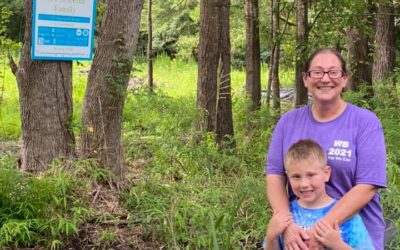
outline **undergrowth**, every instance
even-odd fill
[[[87,187],[82,178],[77,175],[78,171],[73,172],[66,170],[61,163],[55,162],[49,171],[38,176],[20,172],[15,168],[8,166],[2,162],[0,169],[0,248],[14,247],[18,248],[25,247],[36,247],[41,246],[50,249],[62,249],[68,241],[69,236],[77,235],[79,231],[79,226],[91,213],[82,194]],[[82,169],[82,165],[76,163],[76,169]]]
[[[250,114],[243,108],[247,103],[239,99],[234,100],[236,111],[239,115],[235,118],[237,147],[230,150],[219,150],[211,133],[203,135],[204,140],[196,142],[196,134],[194,130],[197,115],[195,111],[195,99],[186,97],[171,98],[160,91],[152,96],[140,91],[129,95],[125,106],[124,125],[124,140],[127,160],[133,162],[146,159],[141,179],[129,192],[121,195],[126,207],[143,221],[145,236],[150,240],[161,241],[166,247],[174,249],[254,249],[258,247],[263,236],[268,213],[264,189],[263,163],[265,158],[265,151],[276,114],[266,109]],[[252,129],[246,132],[245,127]]]
[[[253,113],[247,112],[246,101],[239,96],[234,96],[235,139],[238,143],[234,150],[219,150],[210,134],[201,136],[206,140],[195,142],[194,124],[196,120],[195,100],[188,98],[171,98],[160,92],[151,96],[140,93],[135,93],[128,96],[124,138],[127,160],[133,161],[146,158],[142,177],[130,191],[121,195],[126,207],[144,222],[145,237],[150,240],[159,241],[169,249],[259,249],[266,227],[266,223],[270,216],[264,190],[264,166],[265,154],[273,127],[279,115],[264,107],[260,111]],[[358,105],[371,109],[379,116],[384,128],[387,147],[388,175],[388,188],[381,190],[385,218],[395,225],[399,226],[399,207],[396,201],[400,194],[399,165],[399,153],[398,142],[400,138],[400,110],[396,103],[397,97],[387,97],[388,90],[376,90],[376,97],[366,102],[362,93],[347,93],[344,98]],[[392,236],[391,243],[385,249],[398,249],[399,236]],[[136,106],[142,107],[135,110],[135,114],[129,115]]]

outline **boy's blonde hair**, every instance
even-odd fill
[[[306,160],[319,161],[321,164],[321,168],[327,166],[327,159],[325,154],[322,148],[319,144],[314,141],[310,139],[302,139],[290,146],[290,147],[285,157],[284,161],[285,169],[292,161]]]

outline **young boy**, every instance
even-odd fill
[[[290,202],[290,213],[284,214],[274,214],[269,223],[265,243],[265,250],[279,250],[283,249],[282,238],[282,234],[288,225],[294,222],[306,230],[314,227],[316,239],[327,248],[334,250],[345,250],[349,249],[366,250],[374,250],[373,245],[363,222],[361,218],[358,214],[344,222],[340,227],[337,224],[333,227],[322,220],[323,218],[334,205],[336,201],[325,192],[325,184],[330,179],[331,169],[327,164],[327,160],[322,148],[315,142],[311,140],[301,140],[290,147],[285,157],[284,163],[288,180],[297,199]]]

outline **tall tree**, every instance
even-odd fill
[[[70,125],[72,117],[72,63],[64,61],[32,61],[31,56],[32,5],[32,0],[26,0],[24,8],[25,14],[25,26],[24,43],[18,68],[10,57],[10,65],[16,77],[19,91],[20,112],[22,131],[21,166],[22,169],[29,172],[39,172],[47,169],[49,164],[56,158],[63,159],[70,159],[74,156],[75,140]]]
[[[348,50],[349,64],[352,74],[350,74],[349,83],[349,89],[353,91],[359,91],[361,83],[365,86],[367,91],[366,95],[369,97],[373,96],[372,81],[372,70],[373,50],[371,46],[374,26],[374,20],[373,16],[375,11],[372,0],[367,0],[366,5],[360,6],[364,9],[358,10],[364,14],[360,20],[352,26],[347,29],[346,34]]]
[[[148,23],[147,21],[148,27],[148,41],[147,50],[148,70],[148,83],[150,91],[153,91],[154,86],[153,85],[153,59],[152,36],[152,0],[148,0]]]
[[[129,76],[132,68],[134,51],[137,42],[139,30],[141,12],[143,5],[143,0],[108,0],[106,11],[104,15],[98,40],[98,46],[92,64],[88,78],[88,82],[83,105],[82,116],[82,122],[83,128],[81,136],[81,154],[85,157],[94,157],[99,159],[102,166],[111,168],[117,181],[123,177],[124,170],[122,159],[121,131],[122,115],[123,108]]]
[[[377,14],[378,14],[375,32],[375,55],[373,67],[373,78],[377,81],[383,81],[393,72],[395,64],[395,42],[394,11],[394,6],[392,1],[380,4],[378,8]]]
[[[296,55],[295,78],[296,76],[295,87],[296,91],[295,106],[300,106],[306,104],[308,101],[308,95],[307,90],[304,85],[303,80],[302,74],[304,70],[303,64],[306,59],[308,47],[307,48],[308,38],[308,0],[296,0],[296,15],[297,19],[296,24],[297,22],[296,29]]]
[[[198,52],[198,72],[197,95],[197,105],[204,115],[197,126],[203,131],[212,132],[216,132],[216,142],[220,143],[226,138],[234,135],[233,127],[231,98],[230,75],[230,36],[229,18],[230,0],[202,0],[200,7],[200,36]]]
[[[260,68],[260,48],[259,25],[259,15],[258,0],[245,0],[245,10],[246,32],[246,91],[251,100],[250,111],[253,111],[259,109],[261,104],[261,91]]]
[[[271,0],[271,21],[272,47],[272,51],[270,60],[269,75],[269,83],[268,85],[272,87],[273,107],[274,109],[280,111],[280,97],[279,68],[280,48],[279,25],[279,17],[280,13],[279,8],[279,0]]]
[[[368,43],[367,39],[363,33],[361,32],[359,28],[353,26],[347,29],[347,42],[349,57],[348,59],[352,74],[350,75],[349,82],[349,89],[353,91],[359,91],[359,87],[360,83],[366,83],[371,86],[372,81],[371,68],[369,64],[368,57]]]

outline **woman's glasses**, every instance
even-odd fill
[[[341,78],[343,75],[343,71],[341,70],[331,70],[327,71],[317,70],[311,70],[307,72],[307,74],[308,76],[314,79],[322,79],[326,73],[327,75],[328,73],[329,78],[334,79]]]

